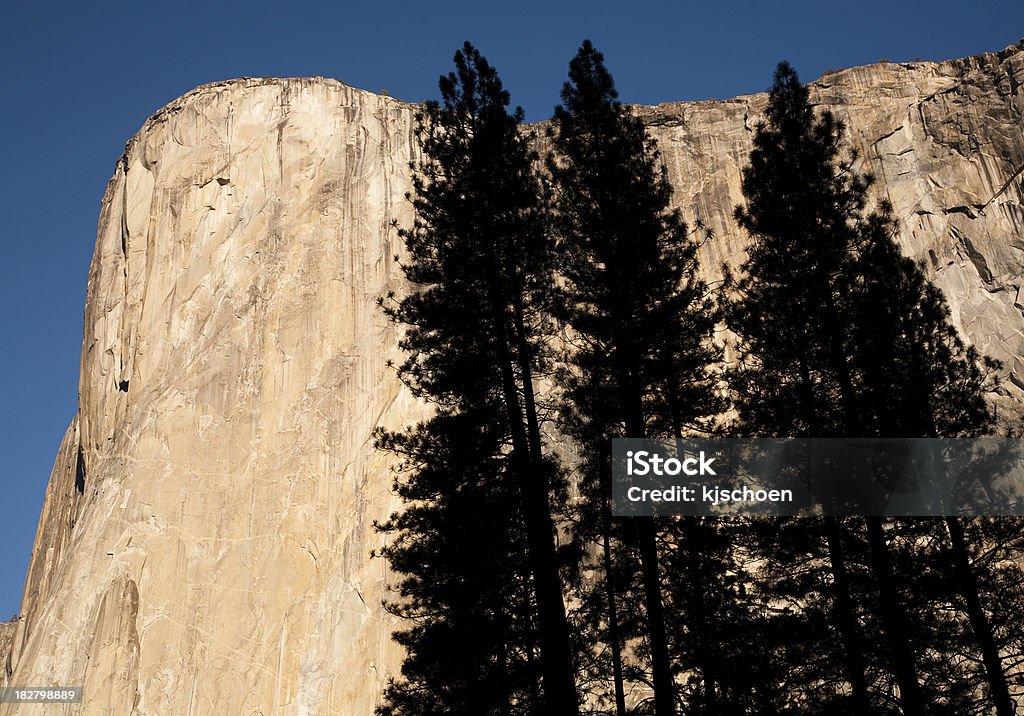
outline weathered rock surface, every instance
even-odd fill
[[[373,427],[405,425],[423,414],[384,363],[396,356],[396,333],[373,303],[377,295],[403,286],[393,255],[402,250],[392,222],[408,223],[409,162],[415,155],[412,105],[317,78],[238,80],[202,86],[160,110],[129,143],[105,194],[87,295],[79,411],[62,442],[46,497],[18,621],[7,658],[6,684],[84,685],[85,704],[65,711],[122,714],[369,714],[401,655],[388,638],[393,623],[380,607],[387,578],[383,561],[368,558],[380,541],[371,524],[394,509],[386,458],[371,449]],[[943,63],[883,64],[837,72],[814,84],[813,96],[848,122],[852,140],[901,219],[901,242],[908,253],[923,260],[951,303],[956,324],[975,345],[1004,362],[1004,386],[996,396],[1003,424],[1019,428],[1024,400],[1024,103],[1024,44],[1003,52]],[[681,206],[716,231],[702,256],[712,281],[722,263],[739,264],[745,243],[730,219],[740,199],[739,174],[765,96],[728,100],[637,108],[657,137]]]
[[[409,106],[326,80],[241,80],[201,88],[156,114],[129,144],[105,195],[87,299],[79,410],[58,456],[41,520],[11,665],[11,683],[84,685],[88,713],[368,713],[398,655],[387,637],[390,627],[379,605],[384,592],[384,563],[368,557],[377,540],[371,522],[392,509],[384,457],[371,448],[371,428],[382,422],[416,419],[416,408],[385,366],[397,338],[372,301],[397,284],[393,258],[398,246],[391,219],[406,220],[412,117]]]
[[[10,651],[12,645],[17,624],[16,621],[11,621],[7,622],[0,622],[0,655],[6,656]]]

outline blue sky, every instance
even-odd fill
[[[75,412],[84,297],[101,196],[126,141],[156,109],[199,84],[239,76],[331,76],[358,87],[413,101],[435,97],[437,75],[448,71],[453,51],[467,38],[476,44],[501,74],[514,99],[533,121],[550,116],[570,58],[583,38],[589,37],[605,54],[624,101],[641,103],[729,97],[766,89],[776,62],[787,58],[808,81],[826,71],[880,60],[939,60],[1001,49],[1024,36],[1024,4],[1017,0],[990,0],[969,7],[946,0],[848,3],[753,0],[702,0],[698,2],[517,2],[374,1],[325,3],[204,2],[126,3],[101,1],[60,3],[0,1],[0,44],[5,88],[0,120],[0,190],[2,257],[0,264],[0,398],[0,485],[5,513],[0,521],[0,620],[18,612],[27,564],[49,473],[63,432]]]

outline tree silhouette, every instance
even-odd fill
[[[749,435],[934,437],[986,434],[994,420],[984,400],[987,376],[995,365],[964,345],[949,322],[949,312],[939,291],[927,281],[920,266],[901,255],[894,240],[896,225],[887,202],[867,210],[870,176],[855,172],[856,154],[843,157],[843,126],[828,112],[815,113],[795,72],[785,62],[777,69],[765,120],[757,129],[749,166],[742,175],[746,206],[737,209],[736,218],[753,240],[739,278],[729,284],[728,324],[739,335],[739,361],[731,376],[742,429]],[[889,524],[870,516],[861,521],[832,519],[805,523],[807,544],[824,546],[812,564],[829,563],[832,580],[830,612],[839,638],[852,711],[863,714],[884,706],[883,689],[868,694],[877,655],[867,650],[863,626],[871,625],[884,636],[884,667],[894,676],[903,713],[919,714],[936,707],[937,692],[922,679],[930,653],[921,643],[923,631],[911,618],[915,559],[921,569],[920,540],[908,537],[915,525]],[[947,535],[957,567],[954,582],[964,600],[988,676],[991,697],[1000,715],[1010,713],[1005,681],[972,575],[959,519],[949,518]]]
[[[856,241],[856,215],[864,206],[867,182],[839,160],[841,127],[829,112],[816,119],[805,90],[790,67],[783,62],[777,69],[765,120],[757,127],[749,166],[744,169],[742,187],[747,206],[736,209],[736,219],[753,239],[738,280],[727,280],[726,290],[733,295],[726,304],[727,324],[738,336],[738,365],[729,373],[742,432],[752,436],[805,436],[858,435],[850,366],[843,350],[842,310],[855,285],[850,248]],[[829,613],[840,637],[838,645],[850,693],[850,708],[855,712],[870,713],[865,645],[858,628],[859,615],[853,601],[845,529],[836,518],[826,518],[815,536],[804,535],[803,544],[822,546],[819,560],[829,563],[832,583]]]
[[[624,714],[622,602],[638,589],[644,610],[643,647],[651,663],[655,713],[660,716],[676,713],[675,673],[665,611],[665,582],[661,567],[659,526],[652,518],[631,518],[628,525],[614,523],[610,513],[610,440],[614,437],[673,437],[707,430],[722,406],[711,367],[720,356],[709,340],[717,317],[697,270],[697,248],[678,212],[669,209],[672,192],[654,142],[641,122],[618,103],[614,84],[600,53],[586,40],[571,62],[551,134],[554,152],[549,158],[560,272],[564,279],[559,308],[572,333],[571,368],[563,376],[568,431],[584,451],[581,488],[586,512],[598,518],[580,525],[579,537],[599,546],[601,553],[601,599],[610,647],[617,714]],[[697,654],[710,657],[714,647],[708,642]],[[697,581],[698,554],[688,576]],[[637,581],[629,574],[629,565],[638,566]],[[693,594],[703,599],[703,591],[695,581]],[[705,663],[704,675],[711,677],[713,669]],[[699,532],[699,526],[691,522],[690,533]]]
[[[863,411],[878,435],[893,437],[975,437],[992,433],[996,416],[983,397],[999,364],[965,345],[950,322],[950,311],[940,291],[928,281],[920,265],[901,255],[893,239],[896,227],[886,210],[869,224],[857,258],[862,279],[857,295],[853,342],[860,347],[856,359],[862,378]],[[999,716],[1011,716],[1015,712],[989,620],[978,593],[977,577],[972,569],[963,519],[950,516],[944,518],[949,557],[955,566],[945,577],[959,594],[981,654],[991,700]]]
[[[388,610],[411,623],[393,636],[406,650],[401,679],[390,683],[384,695],[385,706],[377,710],[383,716],[446,713],[481,714],[534,714],[540,712],[537,669],[531,660],[534,635],[521,516],[515,486],[494,478],[503,474],[499,458],[503,438],[474,412],[442,413],[407,433],[379,434],[378,446],[403,456],[404,467],[395,488],[407,507],[379,527],[393,539],[379,552],[401,578]]]
[[[525,138],[519,134],[522,111],[507,112],[509,97],[492,66],[468,43],[455,54],[456,71],[440,79],[443,104],[428,102],[416,125],[424,159],[415,166],[413,202],[417,217],[412,228],[401,232],[410,258],[403,268],[414,290],[397,302],[384,302],[389,315],[406,328],[401,344],[407,355],[398,372],[414,394],[434,404],[437,415],[419,426],[400,433],[380,433],[377,444],[406,458],[408,471],[400,474],[398,489],[407,506],[380,528],[393,537],[382,553],[402,577],[395,609],[415,623],[395,637],[409,650],[400,681],[392,683],[383,713],[577,713],[578,707],[549,500],[562,477],[542,446],[535,380],[544,367],[544,345],[549,335],[545,309],[553,285],[551,253],[538,181]],[[476,650],[462,666],[447,656],[470,646]],[[448,667],[464,675],[460,687],[445,683]],[[475,672],[493,676],[494,689],[486,679],[467,688]]]

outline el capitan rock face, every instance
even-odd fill
[[[396,334],[375,304],[375,297],[404,285],[393,255],[403,250],[392,221],[410,223],[408,162],[415,157],[413,106],[322,78],[238,80],[202,86],[155,114],[128,144],[103,201],[86,305],[79,406],[54,465],[7,665],[6,683],[84,685],[87,713],[369,714],[402,656],[389,637],[393,622],[380,606],[387,580],[384,562],[368,555],[380,542],[371,525],[395,508],[387,457],[372,450],[371,429],[415,422],[423,413],[385,364],[397,355]],[[946,292],[957,327],[983,351],[1004,361],[1004,385],[995,399],[1003,425],[1019,427],[1024,406],[1024,54],[1024,44],[999,53],[941,63],[881,64],[834,73],[813,84],[812,97],[848,122],[850,138],[901,221],[900,242]],[[730,219],[753,129],[767,97],[758,95],[730,100],[637,107],[657,139],[686,218],[700,218],[716,232],[701,254],[709,277],[742,260],[745,241]]]
[[[85,685],[85,702],[97,712],[170,714],[203,713],[368,713],[399,654],[387,637],[391,625],[381,609],[385,562],[368,558],[378,540],[371,525],[393,508],[384,456],[372,450],[371,430],[376,424],[416,419],[417,410],[384,363],[395,351],[396,335],[372,299],[399,284],[393,258],[400,244],[390,221],[409,219],[407,165],[413,148],[410,107],[329,80],[241,80],[203,87],[156,114],[129,143],[105,195],[87,299],[79,412],[61,447],[44,509],[11,663],[11,682]]]

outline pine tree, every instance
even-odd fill
[[[747,207],[737,208],[736,219],[752,238],[738,281],[728,280],[727,324],[738,335],[739,362],[729,376],[743,433],[755,436],[819,436],[860,434],[853,420],[851,375],[842,347],[841,307],[854,288],[849,249],[857,233],[849,217],[863,208],[865,180],[851,174],[849,164],[838,166],[840,126],[829,112],[816,119],[803,86],[789,66],[783,63],[777,70],[764,122],[758,126],[742,185]],[[855,712],[870,713],[865,645],[858,629],[859,615],[852,596],[845,529],[836,518],[827,518],[801,541],[808,546],[821,545],[817,560],[830,565],[832,589],[829,610],[840,638],[839,651],[850,693],[850,708]]]
[[[672,662],[661,560],[663,536],[653,518],[631,518],[629,525],[617,524],[610,515],[610,438],[615,437],[673,437],[707,430],[721,408],[711,367],[720,357],[709,341],[716,319],[706,286],[697,274],[697,248],[678,212],[670,209],[671,189],[654,143],[641,122],[618,103],[614,83],[594,45],[586,40],[571,63],[551,135],[555,152],[547,162],[552,179],[561,273],[565,281],[560,304],[573,336],[572,368],[562,379],[568,405],[567,427],[585,453],[581,488],[590,514],[599,516],[596,524],[582,524],[579,536],[599,545],[603,575],[601,600],[611,651],[616,713],[624,714],[623,657],[626,634],[621,628],[621,602],[638,592],[643,606],[645,649],[650,661],[657,716],[676,713],[676,666]],[[627,568],[634,562],[640,571],[635,582]],[[698,656],[711,656],[714,646],[708,642]],[[696,579],[699,559],[691,561]],[[703,591],[695,584],[696,595],[703,599]]]
[[[407,433],[381,433],[377,446],[403,456],[403,468],[396,482],[396,492],[407,506],[379,528],[393,538],[380,552],[401,580],[393,586],[398,596],[385,606],[411,625],[393,634],[406,651],[401,680],[391,681],[384,695],[385,706],[377,711],[383,716],[418,716],[437,713],[534,715],[542,710],[536,694],[539,680],[535,664],[531,663],[531,643],[534,638],[521,516],[515,487],[494,477],[503,474],[499,456],[503,436],[489,424],[490,416],[467,411],[455,414],[444,412]]]
[[[862,223],[853,269],[859,280],[851,301],[851,358],[858,376],[858,398],[867,434],[889,437],[978,437],[992,433],[996,419],[983,394],[994,387],[992,377],[999,363],[979,354],[975,348],[964,344],[950,320],[950,311],[940,290],[928,281],[921,265],[902,255],[895,241],[896,224],[886,203]],[[998,716],[1011,716],[1014,711],[992,629],[978,592],[978,579],[970,564],[970,550],[962,518],[947,516],[938,536],[955,568],[946,573],[946,584],[960,597],[974,640],[980,650],[990,696]]]
[[[757,129],[749,166],[743,171],[743,189],[747,206],[736,210],[737,221],[753,238],[729,311],[729,324],[739,336],[740,368],[732,373],[739,412],[747,431],[771,430],[775,435],[812,436],[861,435],[863,431],[844,319],[856,282],[854,263],[868,181],[852,171],[850,163],[839,160],[842,127],[829,112],[816,119],[806,91],[791,68],[784,63],[777,70],[765,121]],[[924,713],[916,674],[881,524],[869,517],[866,530],[890,655],[889,665],[898,679],[903,707],[908,714]],[[852,597],[842,524],[834,518],[824,518],[824,531],[835,588],[833,612],[842,641],[843,657],[855,710],[865,711],[869,708],[865,654]]]
[[[901,256],[895,241],[896,225],[887,202],[867,211],[870,177],[854,171],[855,156],[843,158],[843,127],[828,111],[816,115],[794,71],[784,63],[777,70],[766,119],[757,129],[750,165],[742,174],[746,207],[736,209],[737,220],[754,240],[738,281],[729,286],[736,296],[728,309],[728,324],[739,336],[740,365],[731,375],[743,428],[749,435],[935,437],[985,434],[993,420],[983,398],[987,372],[995,366],[959,340],[940,292],[927,281],[920,266]],[[921,714],[936,706],[936,692],[921,680],[933,651],[921,647],[922,629],[910,616],[914,610],[908,582],[920,575],[900,559],[921,560],[912,523],[886,525],[879,517],[866,517],[862,530],[855,522],[826,518],[822,524],[833,581],[832,615],[841,643],[853,710],[861,713],[875,707],[880,691],[869,697],[869,657],[858,625],[876,622],[887,646],[886,668],[894,675],[904,713]],[[967,557],[960,521],[947,519],[949,543],[957,565],[955,583],[963,599],[988,675],[992,698],[999,714],[1009,714],[1005,681]],[[873,588],[866,589],[856,574],[859,563],[867,566]],[[819,534],[809,522],[809,534]]]
[[[398,302],[385,302],[389,315],[407,328],[401,346],[408,355],[398,372],[415,395],[435,405],[435,417],[402,433],[381,433],[377,444],[406,458],[397,486],[406,508],[381,527],[393,539],[382,552],[402,578],[395,610],[415,623],[395,636],[410,653],[381,713],[544,713],[561,716],[579,711],[549,502],[561,482],[561,474],[542,444],[535,386],[549,332],[545,310],[553,286],[551,250],[534,160],[519,129],[523,111],[508,112],[509,97],[492,66],[468,43],[455,54],[456,71],[440,79],[443,104],[428,103],[416,125],[424,158],[414,168],[414,226],[401,232],[410,258],[403,268],[414,290]],[[455,653],[472,648],[461,665]]]
[[[921,265],[901,255],[894,239],[896,227],[886,206],[867,225],[858,252],[858,272],[863,278],[856,293],[853,342],[858,348],[855,365],[861,374],[863,411],[875,434],[888,437],[978,437],[992,433],[996,416],[983,397],[986,390],[993,388],[990,378],[1000,365],[965,345],[950,322],[950,311],[940,290],[928,281]],[[959,594],[974,637],[981,652],[990,697],[999,716],[1012,716],[1015,710],[1011,700],[1002,663],[989,621],[978,592],[978,579],[971,566],[963,519],[952,516],[944,517],[945,539],[954,568],[946,578]]]

